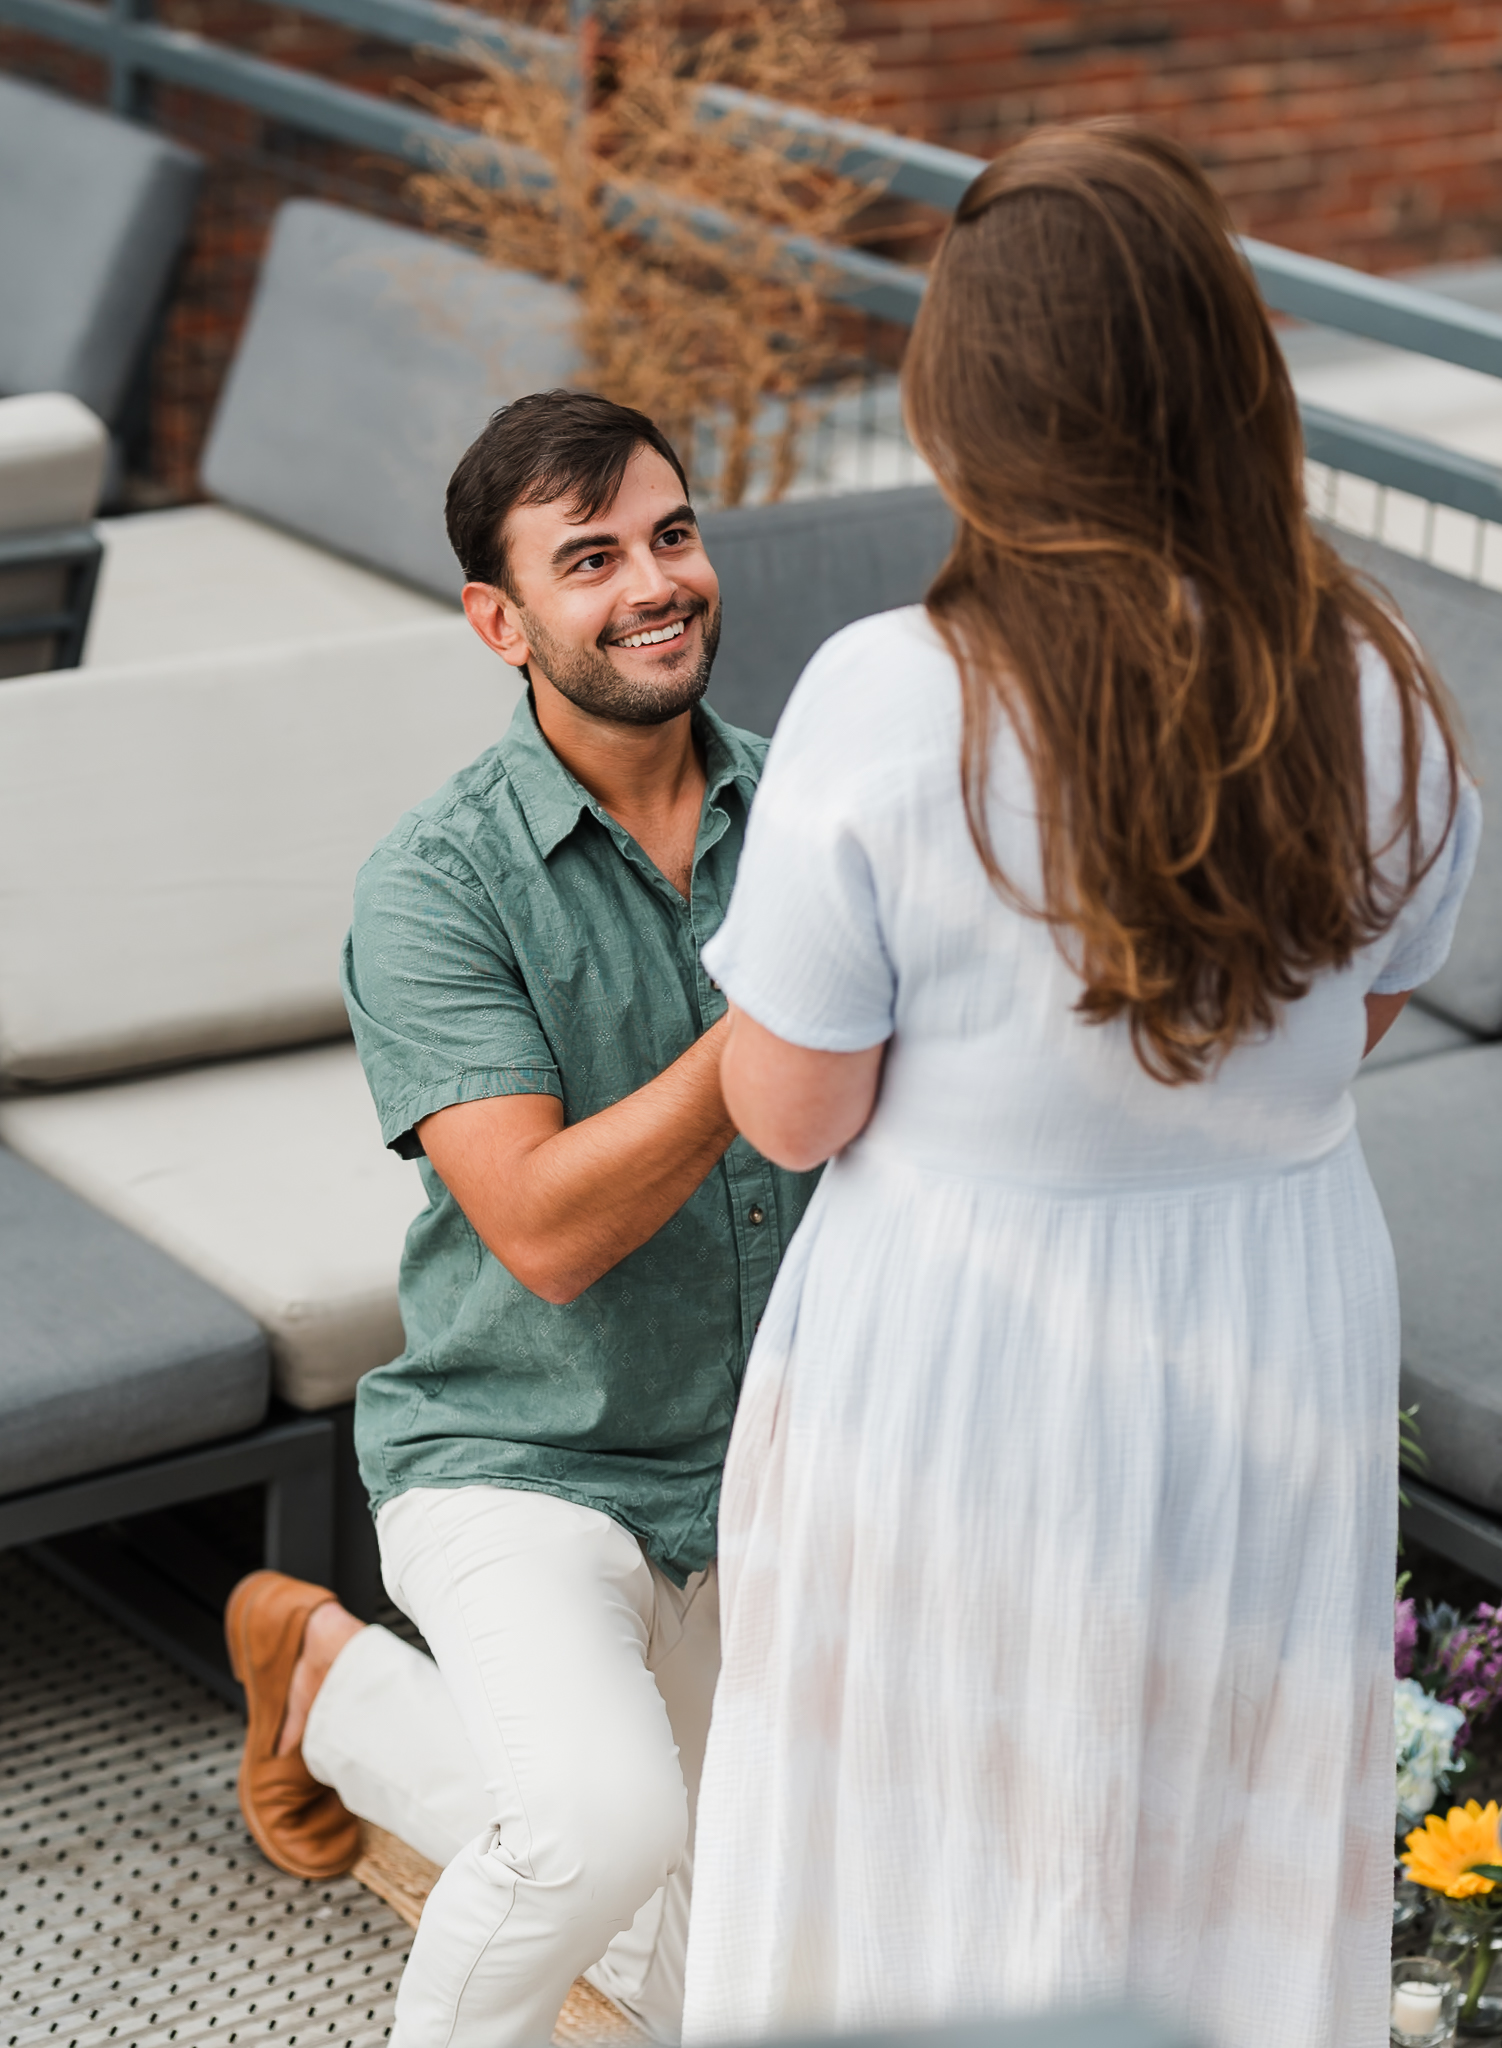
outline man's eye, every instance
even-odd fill
[[[659,538],[662,545],[675,546],[682,543],[686,538],[686,533],[684,529],[673,528],[665,531]]]
[[[601,568],[605,564],[606,558],[605,554],[600,552],[581,559],[575,566],[580,569],[593,570]]]

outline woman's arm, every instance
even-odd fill
[[[1411,991],[1392,994],[1370,994],[1366,996],[1367,1033],[1363,1056],[1370,1054],[1392,1026],[1410,998]]]
[[[787,1170],[804,1171],[821,1164],[857,1136],[870,1118],[877,1094],[885,1042],[851,1053],[815,1051],[778,1038],[732,1004],[729,1013],[729,1033],[720,1064],[720,1083],[727,1109],[740,1131],[759,1152]]]

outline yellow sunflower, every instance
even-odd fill
[[[1499,1805],[1493,1800],[1484,1809],[1473,1798],[1462,1808],[1453,1806],[1443,1820],[1433,1813],[1406,1838],[1405,1870],[1412,1881],[1458,1900],[1494,1892],[1497,1880],[1481,1875],[1475,1865],[1502,1865],[1502,1840],[1499,1836]]]

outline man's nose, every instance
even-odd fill
[[[669,602],[674,594],[676,586],[653,549],[647,548],[630,555],[625,586],[621,594],[625,603],[633,609],[648,610],[660,607]]]

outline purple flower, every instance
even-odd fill
[[[1433,1670],[1436,1692],[1466,1713],[1468,1724],[1487,1720],[1502,1702],[1502,1609],[1482,1602],[1468,1620],[1457,1620],[1447,1634],[1435,1636],[1433,1647]],[[1401,1625],[1395,1629],[1395,1643],[1402,1645]]]
[[[1418,1638],[1418,1622],[1415,1600],[1397,1597],[1394,1604],[1394,1654],[1395,1676],[1398,1680],[1412,1676]]]

